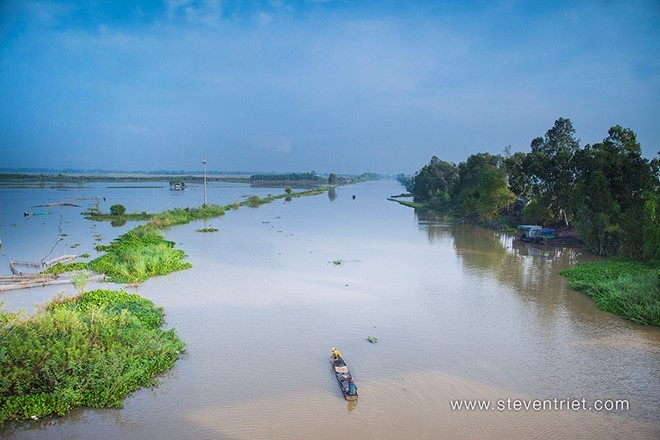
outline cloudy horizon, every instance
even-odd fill
[[[528,2],[382,1],[355,2],[328,0],[247,2],[182,0],[81,4],[69,1],[7,1],[0,4],[0,141],[3,150],[0,167],[169,170],[196,169],[205,153],[212,170],[412,173],[434,156],[457,163],[478,152],[528,151],[532,138],[543,135],[560,116],[572,121],[582,145],[602,141],[610,127],[618,124],[636,131],[646,157],[654,157],[660,146],[660,61],[660,6],[654,1],[619,2],[591,1]]]

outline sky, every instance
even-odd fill
[[[505,147],[527,152],[532,139],[545,134],[559,117],[570,118],[582,145],[601,141],[615,124],[636,132],[646,158],[654,157],[660,149],[660,1],[531,1],[257,0],[72,1],[0,0],[0,168],[60,168],[135,170],[197,170],[206,154],[209,170],[277,172],[306,171],[346,173],[414,173],[434,156],[458,164],[477,152],[501,153]]]

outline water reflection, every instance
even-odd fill
[[[352,400],[354,401],[347,401],[347,410],[349,414],[357,407],[358,401],[356,400]]]
[[[591,301],[583,295],[576,292],[568,294],[567,281],[558,274],[561,270],[571,267],[578,261],[592,260],[596,257],[584,253],[581,249],[565,247],[536,245],[517,241],[513,235],[496,232],[472,225],[453,222],[444,215],[426,210],[416,210],[419,229],[425,231],[430,242],[437,246],[441,240],[453,247],[457,259],[469,273],[485,280],[495,277],[497,284],[491,287],[499,290],[503,287],[516,294],[515,303],[509,303],[508,307],[524,307],[536,317],[541,319],[548,324],[555,322],[559,316],[572,315],[577,320],[587,309],[590,314],[595,307]],[[505,301],[503,291],[497,296],[497,301]],[[492,307],[504,307],[501,302]]]
[[[415,208],[414,213],[418,226],[419,230],[426,232],[430,243],[446,240],[452,238],[451,228],[456,222],[456,220],[440,212],[432,210]]]
[[[337,197],[336,191],[335,188],[331,188],[328,192],[328,197],[331,202],[335,200]]]

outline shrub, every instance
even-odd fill
[[[120,216],[125,214],[126,210],[124,206],[120,204],[115,204],[110,207],[110,210],[111,214],[116,216]]]
[[[22,420],[56,414],[63,415],[75,407],[119,407],[128,393],[143,386],[155,384],[155,375],[172,367],[185,347],[174,331],[160,329],[163,321],[162,309],[155,307],[152,302],[135,294],[129,294],[123,291],[96,290],[73,298],[59,297],[45,306],[43,312],[30,316],[0,312],[0,429],[8,420]]]

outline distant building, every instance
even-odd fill
[[[169,182],[170,186],[170,190],[174,190],[178,191],[186,189],[185,188],[185,182],[181,180],[177,180],[175,181],[171,181]]]

